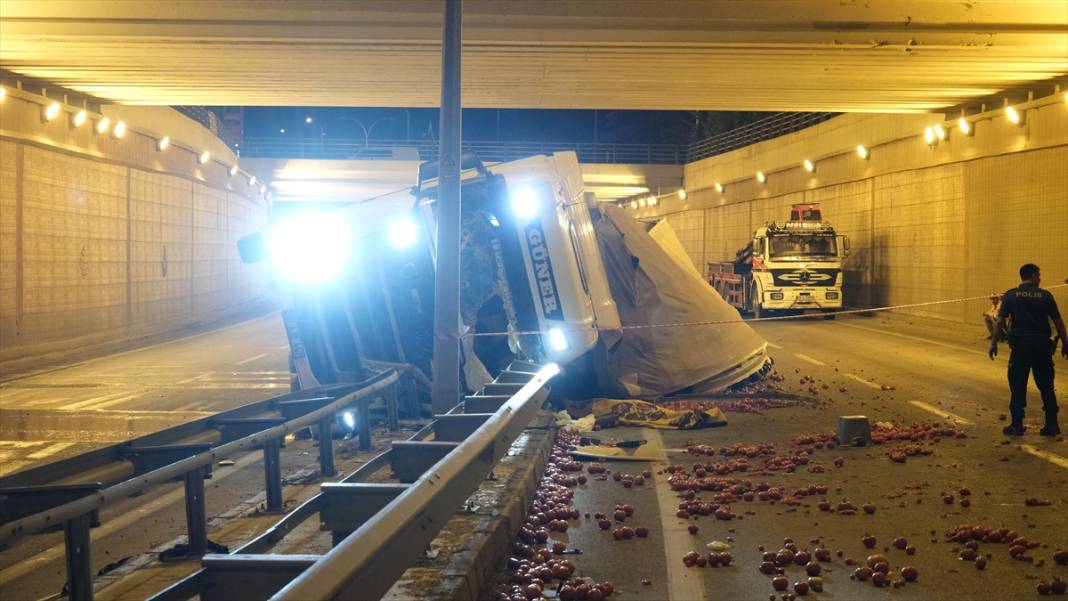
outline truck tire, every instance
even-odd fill
[[[828,320],[832,320],[836,319],[836,314],[832,312],[828,312],[830,313],[826,313],[823,315],[823,319]]]
[[[770,311],[763,308],[758,304],[753,307],[752,313],[754,318],[758,319],[768,317],[770,316]]]

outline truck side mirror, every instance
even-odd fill
[[[848,256],[850,249],[850,242],[848,236],[842,236],[842,244],[845,256]]]

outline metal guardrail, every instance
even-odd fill
[[[474,152],[485,162],[505,162],[533,155],[573,150],[581,163],[628,163],[681,165],[794,132],[830,119],[839,113],[776,113],[747,125],[688,144],[647,144],[510,141],[465,141],[462,146],[463,152]],[[325,136],[320,138],[246,137],[241,144],[241,156],[260,158],[369,159],[407,159],[423,161],[437,161],[439,149],[437,141],[419,140],[366,140]]]
[[[437,161],[439,149],[436,141],[416,140],[374,140],[369,142],[359,139],[326,137],[320,138],[246,137],[241,144],[241,156],[256,158],[289,158],[340,159],[407,159],[423,161]],[[462,145],[463,152],[474,152],[485,162],[506,162],[533,155],[575,150],[581,163],[617,163],[678,164],[685,159],[686,146],[667,144],[620,144],[598,143],[465,141]]]
[[[693,162],[800,130],[821,123],[839,114],[837,113],[777,113],[754,122],[734,129],[690,144],[686,150],[686,162]]]
[[[393,403],[393,410],[386,409],[394,423],[396,398],[393,386],[401,379],[395,370],[387,370],[367,380],[361,388],[335,399],[299,399],[308,402],[318,401],[318,407],[294,418],[220,445],[139,475],[72,501],[7,523],[0,526],[0,544],[9,544],[25,536],[62,525],[64,529],[70,600],[77,601],[93,599],[93,588],[90,561],[90,528],[97,510],[107,504],[145,491],[175,478],[184,478],[187,525],[190,552],[203,555],[207,548],[206,512],[203,481],[209,468],[217,461],[262,445],[264,454],[266,501],[267,511],[281,511],[283,507],[280,456],[281,442],[286,435],[316,423],[320,432],[320,463],[323,474],[333,474],[333,445],[321,441],[332,441],[331,433],[336,413],[360,401],[363,421],[369,421],[368,405],[370,396],[381,391],[388,391],[387,404]]]
[[[484,388],[404,441],[399,441],[338,482],[323,484],[319,493],[286,515],[279,522],[229,555],[204,555],[201,569],[151,597],[149,601],[178,601],[197,596],[203,601],[240,599],[277,599],[378,598],[385,594],[471,495],[539,409],[547,394],[545,384],[560,370],[555,364],[544,367],[517,360]],[[323,555],[281,555],[268,552],[288,534],[317,513],[322,529],[332,531],[335,548]],[[381,480],[376,473],[389,466],[400,483],[367,483]]]

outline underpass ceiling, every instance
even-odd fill
[[[707,110],[915,112],[933,110],[1068,73],[1068,2],[1028,0],[1008,2],[875,1],[871,2],[618,0],[465,0],[464,103],[467,107]],[[116,101],[133,104],[386,106],[431,107],[438,103],[440,0],[286,1],[149,0],[140,2],[3,0],[0,4],[0,67]]]

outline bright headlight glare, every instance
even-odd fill
[[[349,411],[342,413],[342,419],[346,427],[351,430],[355,429],[355,416],[353,412]]]
[[[524,223],[532,220],[537,217],[540,208],[540,204],[538,195],[532,188],[521,188],[512,193],[510,201],[513,213],[517,221]]]
[[[308,212],[294,216],[267,231],[267,240],[269,252],[274,268],[280,276],[297,284],[314,286],[334,278],[346,268],[351,248],[351,237],[347,222],[327,213]]]
[[[559,352],[565,351],[570,347],[566,336],[562,330],[558,328],[550,328],[548,338],[552,350]]]
[[[391,245],[397,249],[404,250],[414,245],[418,237],[418,230],[415,224],[411,219],[405,218],[399,218],[392,222],[388,229],[388,239]]]

